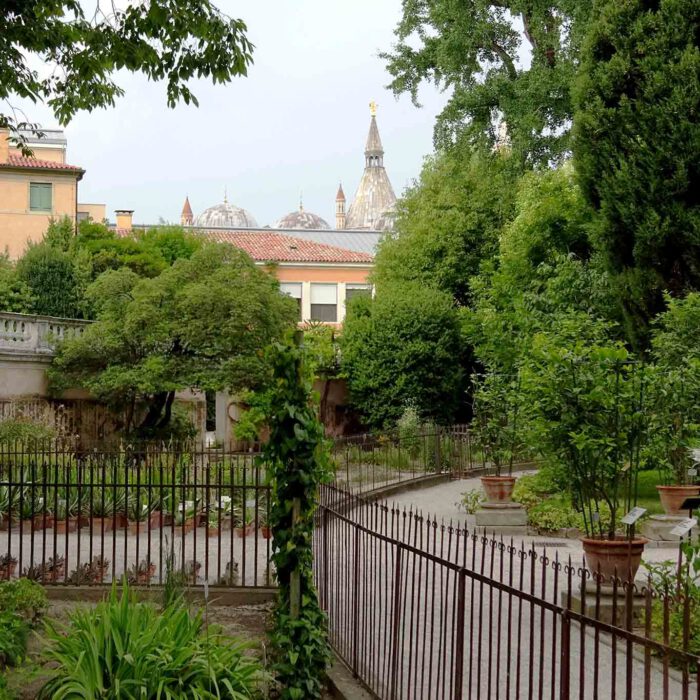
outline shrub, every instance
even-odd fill
[[[48,606],[48,600],[44,588],[37,583],[26,578],[20,578],[15,580],[0,582],[0,611],[15,613],[31,624],[44,614]]]
[[[0,668],[7,665],[14,666],[22,662],[26,653],[27,641],[29,633],[29,626],[26,621],[16,613],[9,611],[2,611],[0,614]]]
[[[55,431],[45,424],[34,422],[28,420],[11,419],[0,422],[0,443],[18,442],[27,443],[48,440],[55,437]]]
[[[152,605],[136,601],[124,581],[124,588],[120,598],[114,585],[109,599],[90,609],[74,611],[66,631],[47,624],[47,635],[51,644],[46,655],[58,665],[56,674],[41,690],[39,697],[46,699],[74,697],[132,697],[141,699],[193,697],[203,699],[222,698],[240,700],[255,697],[263,675],[259,662],[245,653],[246,645],[226,639],[212,628],[206,636],[201,614],[192,616],[182,604],[176,602],[161,613]]]
[[[460,508],[464,509],[467,514],[474,514],[478,509],[480,505],[485,499],[483,492],[479,489],[473,489],[462,493],[461,501],[456,505]]]

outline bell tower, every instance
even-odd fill
[[[343,191],[342,184],[340,182],[336,197],[336,229],[342,230],[346,228],[346,214],[345,210],[346,202],[346,198]]]
[[[181,215],[181,226],[191,226],[193,223],[193,213],[189,201],[188,196],[186,196]]]

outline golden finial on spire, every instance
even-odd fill
[[[370,114],[372,117],[376,117],[377,109],[377,103],[373,100],[371,100],[369,104],[370,110]]]

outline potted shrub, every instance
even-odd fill
[[[6,554],[0,557],[0,580],[8,580],[14,575],[17,565],[17,559],[10,554]]]
[[[666,515],[679,516],[682,505],[686,498],[700,495],[700,485],[691,483],[696,479],[689,478],[688,470],[700,460],[700,454],[692,448],[700,437],[699,427],[694,418],[700,398],[700,377],[689,367],[670,367],[666,365],[657,365],[651,369],[650,395],[653,408],[649,430],[649,442],[643,454],[649,466],[658,468],[662,483],[656,486],[663,507]]]
[[[681,299],[666,298],[667,311],[659,315],[653,325],[651,351],[654,362],[651,373],[650,392],[652,409],[649,431],[650,440],[645,453],[648,467],[657,467],[661,474],[661,482],[657,487],[662,505],[667,515],[679,515],[680,507],[685,499],[700,494],[700,486],[692,483],[698,478],[689,479],[688,469],[700,460],[691,451],[700,444],[700,427],[697,418],[700,401],[700,352],[697,342],[697,331],[700,321],[700,296],[694,292]]]
[[[22,575],[25,577],[38,582],[47,583],[54,583],[64,577],[65,571],[65,557],[59,556],[54,558],[50,558],[43,564],[39,564],[33,565],[25,569]]]
[[[221,522],[219,513],[215,510],[210,510],[207,521],[207,535],[210,537],[218,537],[220,532],[220,525],[223,531],[223,523]]]
[[[173,520],[170,505],[171,495],[160,488],[154,493],[150,521],[150,528],[155,529],[165,527],[172,524]]]
[[[265,539],[270,539],[272,535],[271,529],[269,523],[267,507],[263,507],[261,502],[260,508],[258,512],[258,525],[260,530],[261,536]]]
[[[77,497],[70,497],[66,494],[66,498],[57,498],[55,509],[53,516],[53,526],[56,532],[60,534],[76,531],[78,526],[78,502]]]
[[[625,580],[634,580],[647,539],[628,532],[626,537],[621,530],[620,518],[635,502],[635,475],[645,432],[644,389],[648,381],[647,368],[631,361],[625,348],[618,344],[598,345],[578,341],[562,344],[555,339],[540,336],[523,370],[523,390],[529,399],[531,427],[549,460],[557,462],[560,469],[565,470],[575,506],[581,513],[585,535],[581,538],[588,569],[608,582],[615,575]]]
[[[518,429],[519,395],[519,379],[500,373],[494,372],[474,380],[473,406],[474,414],[472,430],[477,443],[481,448],[484,466],[494,470],[494,475],[481,476],[481,483],[486,495],[486,500],[491,503],[511,503],[516,479],[511,473],[516,453],[520,447]]]

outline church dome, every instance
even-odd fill
[[[205,210],[194,219],[194,226],[208,228],[220,227],[221,228],[258,228],[258,224],[254,217],[246,210],[231,204],[225,199],[223,203],[213,206]]]
[[[286,215],[273,224],[273,228],[280,229],[330,229],[329,224],[319,216],[311,212],[306,211],[300,206],[299,210],[290,213]]]

